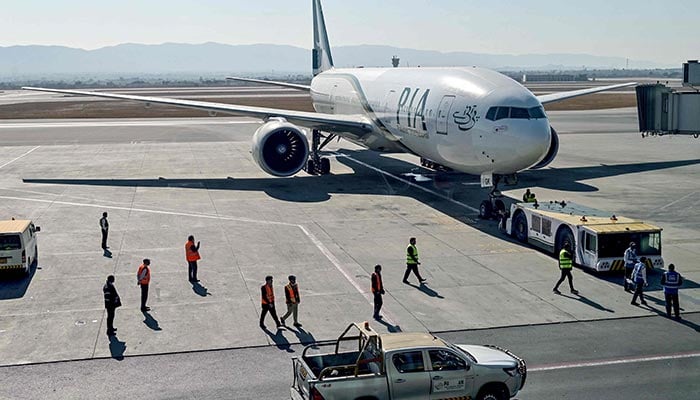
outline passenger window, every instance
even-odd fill
[[[466,362],[461,358],[455,354],[449,351],[443,350],[430,350],[429,353],[432,369],[434,371],[441,371],[462,370],[466,369]]]
[[[490,107],[486,115],[486,119],[493,121],[497,120],[496,119],[496,115],[498,107]]]
[[[420,372],[424,371],[423,356],[421,351],[414,351],[412,352],[407,352],[395,354],[392,358],[392,361],[397,370],[401,373]]]
[[[509,117],[510,112],[510,108],[508,107],[498,107],[498,110],[496,116],[496,120],[505,119]]]
[[[512,108],[511,109],[510,118],[517,119],[529,119],[530,115],[527,109],[523,108],[520,108],[514,107]]]

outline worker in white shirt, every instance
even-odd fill
[[[642,305],[647,305],[647,303],[644,299],[643,290],[644,286],[648,286],[646,272],[646,257],[641,257],[638,263],[636,264],[632,273],[632,279],[635,284],[635,291],[632,300],[631,305],[639,305],[636,301],[637,297],[641,298],[640,299]]]

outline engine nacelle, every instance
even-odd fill
[[[550,164],[555,158],[558,153],[559,146],[559,142],[558,135],[554,129],[550,125],[551,135],[551,139],[549,148],[545,156],[535,165],[529,169],[540,169]]]
[[[294,175],[304,167],[308,159],[309,149],[307,138],[300,128],[281,118],[271,120],[259,127],[254,134],[252,144],[252,154],[255,161],[264,171],[273,176],[284,177]]]

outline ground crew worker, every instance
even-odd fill
[[[201,259],[198,251],[200,247],[200,241],[195,246],[194,236],[190,235],[185,245],[186,259],[188,263],[188,274],[190,282],[200,282],[197,278],[197,260]]]
[[[636,302],[637,297],[639,297],[642,305],[647,305],[647,302],[644,300],[643,289],[644,286],[648,286],[646,274],[646,257],[641,257],[635,266],[632,275],[632,279],[635,284],[635,291],[631,303],[633,305],[639,305]]]
[[[298,285],[296,282],[296,278],[293,274],[288,277],[289,283],[285,287],[285,296],[287,308],[287,312],[281,317],[281,324],[285,326],[285,320],[291,315],[293,315],[294,325],[295,327],[299,327],[303,326],[298,322],[298,304],[300,303],[300,299]]]
[[[409,244],[406,251],[407,253],[406,270],[403,279],[403,283],[409,284],[408,278],[411,272],[413,272],[421,283],[427,280],[422,278],[418,270],[418,265],[422,264],[418,261],[418,251],[416,245],[416,239],[417,238],[413,237],[409,239]]]
[[[634,268],[637,261],[636,242],[630,242],[629,247],[624,251],[623,261],[625,265],[625,275],[623,279],[624,287],[624,291],[630,291],[633,286],[632,283],[632,272]]]
[[[668,317],[671,318],[671,308],[673,307],[675,318],[680,319],[680,311],[678,296],[678,289],[682,286],[683,282],[682,276],[677,271],[676,273],[674,264],[670,264],[667,271],[662,275],[661,284],[664,288],[664,292],[666,311]]]
[[[529,188],[528,188],[524,194],[523,197],[523,202],[530,203],[536,203],[536,198],[535,194],[531,192]]]
[[[102,217],[99,221],[101,229],[102,236],[102,240],[101,245],[102,249],[105,250],[108,248],[107,243],[109,224],[107,218],[108,214],[107,212],[103,212]]]
[[[138,269],[137,276],[137,283],[141,288],[141,311],[143,312],[150,311],[150,307],[146,306],[151,275],[150,270],[150,259],[144,259],[143,262]]]
[[[383,286],[383,283],[381,275],[381,265],[375,265],[375,272],[371,276],[371,288],[374,298],[374,312],[373,317],[376,319],[381,319],[380,311],[384,302],[382,297],[385,293]]]
[[[114,327],[115,310],[122,305],[118,294],[114,285],[115,278],[113,275],[109,275],[103,289],[104,298],[106,311],[107,311],[107,335],[111,336],[115,335],[117,328]]]
[[[275,310],[274,297],[274,293],[272,285],[273,281],[273,276],[266,276],[265,281],[267,282],[261,286],[261,300],[262,310],[260,318],[260,327],[265,330],[264,319],[267,313],[269,312],[276,324],[277,329],[280,329],[281,325],[279,321]]]
[[[573,265],[572,256],[572,251],[570,243],[567,240],[564,245],[559,254],[559,266],[561,273],[561,275],[553,290],[554,294],[562,294],[558,289],[559,286],[567,277],[570,288],[571,293],[577,295],[578,291],[574,289],[573,283],[572,270]]]

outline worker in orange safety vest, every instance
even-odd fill
[[[381,275],[381,265],[375,265],[375,272],[371,276],[371,288],[374,298],[374,313],[373,317],[376,319],[380,319],[383,317],[379,314],[383,304],[383,299],[382,297],[385,293],[383,286],[383,283]]]
[[[201,258],[198,251],[200,247],[200,242],[195,243],[194,235],[190,235],[185,245],[185,249],[186,259],[188,263],[188,274],[190,282],[199,282],[197,275],[197,267],[198,269],[197,261]]]
[[[289,282],[285,287],[285,298],[287,307],[287,311],[281,318],[281,324],[285,326],[285,320],[291,315],[293,315],[294,322],[293,326],[298,327],[302,326],[298,321],[298,305],[300,302],[299,288],[294,275],[288,276]]]
[[[261,302],[262,310],[260,318],[260,324],[259,324],[262,329],[266,329],[266,326],[264,324],[264,319],[267,313],[269,312],[276,324],[277,329],[281,329],[281,325],[276,313],[274,301],[275,301],[274,295],[274,291],[272,286],[273,280],[273,276],[266,276],[265,281],[267,282],[261,286]]]
[[[143,262],[138,269],[137,276],[137,283],[141,288],[141,311],[144,312],[151,310],[149,309],[151,308],[146,306],[151,275],[150,266],[150,259],[144,259]]]

